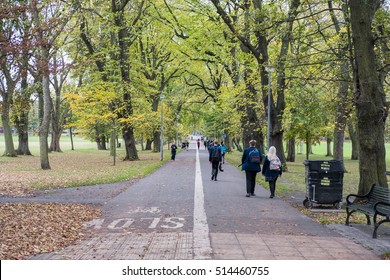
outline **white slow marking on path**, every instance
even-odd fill
[[[204,206],[204,196],[202,180],[200,165],[199,156],[199,151],[200,150],[196,149],[196,170],[195,175],[194,208],[194,214],[193,237],[194,259],[211,259],[211,255],[212,251],[211,246],[209,235],[209,229],[207,221],[207,218]]]

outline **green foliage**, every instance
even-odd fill
[[[223,9],[229,12],[232,28],[226,25],[211,2],[202,0],[148,1],[141,11],[137,10],[139,0],[125,7],[123,26],[131,46],[127,51],[130,76],[130,83],[122,83],[120,52],[118,37],[121,26],[116,25],[116,14],[112,12],[111,5],[119,1],[80,1],[78,9],[65,28],[66,32],[58,38],[58,47],[71,62],[71,76],[66,83],[73,93],[66,96],[73,109],[72,121],[68,126],[76,126],[92,140],[99,134],[108,134],[112,128],[112,122],[116,119],[120,127],[132,126],[138,139],[149,139],[160,130],[161,94],[164,94],[164,133],[167,138],[182,137],[196,129],[212,137],[218,137],[224,132],[233,137],[240,137],[243,131],[241,120],[246,116],[245,105],[253,106],[260,121],[260,129],[266,132],[266,114],[262,98],[266,89],[261,86],[261,67],[247,47],[240,43],[236,35],[245,36],[258,52],[261,45],[256,45],[259,34],[265,37],[268,57],[262,57],[264,62],[276,67],[280,61],[282,40],[287,33],[290,21],[288,12],[292,2],[284,0],[259,2],[250,0],[245,6],[236,1],[223,0],[219,1]],[[328,1],[306,1],[300,1],[297,18],[294,22],[285,64],[285,75],[276,69],[272,77],[272,91],[275,103],[278,96],[277,79],[285,79],[285,109],[282,113],[285,136],[316,142],[320,136],[332,136],[335,120],[335,111],[339,102],[337,98],[339,82],[345,78],[339,66],[351,59],[348,38],[350,29],[342,11],[343,1],[333,1],[334,15],[340,23],[340,30],[336,31],[328,6]],[[381,9],[375,16],[375,28],[378,40],[377,48],[378,60],[385,69],[389,65],[386,47],[390,24],[388,9]],[[132,109],[130,113],[123,100],[124,90],[131,95]],[[248,97],[247,88],[250,84],[255,89],[256,95]],[[348,99],[348,116],[353,115],[353,101]],[[19,111],[23,105],[15,98],[14,110]],[[39,121],[34,117],[35,127]],[[36,93],[36,87],[30,87]],[[233,27],[237,33],[231,32]]]
[[[325,125],[324,121],[326,118],[323,102],[320,98],[316,88],[309,85],[298,85],[292,89],[293,93],[287,98],[288,106],[284,113],[284,124],[287,138],[296,138],[303,141],[318,141],[320,136],[322,135],[324,125]]]
[[[94,140],[102,135],[109,135],[113,121],[116,116],[113,109],[114,105],[114,101],[118,99],[118,95],[115,92],[114,85],[109,83],[99,82],[95,82],[79,88],[77,93],[70,93],[66,94],[66,98],[70,105],[70,107],[73,112],[74,122],[69,123],[69,126],[79,127],[78,128],[81,134],[87,136],[89,140]]]

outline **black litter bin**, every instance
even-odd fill
[[[331,204],[339,209],[341,208],[342,200],[343,184],[344,168],[343,161],[332,160],[328,161],[311,161],[307,160],[304,162],[306,177],[306,197],[302,204],[307,208],[312,208],[314,204]]]

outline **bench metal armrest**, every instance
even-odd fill
[[[346,197],[346,201],[348,205],[353,203],[355,201],[350,201],[350,198],[354,197],[355,198],[367,198],[367,195],[360,195],[354,194],[350,194]]]

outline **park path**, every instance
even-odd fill
[[[172,260],[213,259],[221,259],[312,260],[316,259],[325,260],[366,260],[379,259],[378,251],[367,245],[379,243],[378,249],[390,251],[390,242],[389,235],[381,236],[375,241],[371,241],[370,234],[353,227],[347,227],[343,225],[325,226],[316,223],[279,198],[269,199],[268,191],[258,185],[256,189],[256,197],[245,198],[245,174],[227,163],[224,166],[224,172],[219,174],[218,181],[211,181],[211,167],[208,161],[208,154],[202,145],[200,150],[196,149],[195,142],[191,142],[189,150],[179,153],[175,161],[170,161],[152,174],[136,182],[112,184],[107,187],[120,189],[119,194],[110,199],[100,199],[96,197],[90,197],[91,201],[98,202],[102,205],[103,216],[87,224],[85,238],[73,245],[56,252],[32,256],[31,259],[60,259],[64,260],[81,259],[123,260],[162,259]],[[54,199],[56,195],[50,194],[50,198]]]

